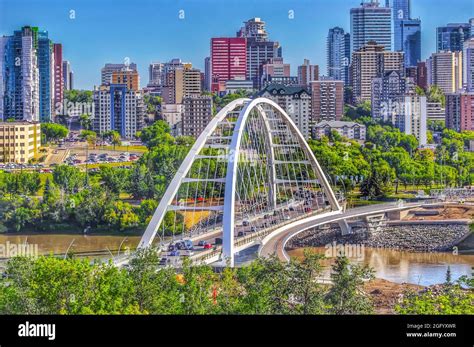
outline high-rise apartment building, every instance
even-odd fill
[[[48,36],[48,32],[43,30],[39,30],[36,28],[32,28],[36,31],[37,39],[36,45],[37,47],[37,58],[39,74],[39,111],[40,121],[45,122],[51,121],[52,109],[52,89],[51,87],[54,82],[52,79],[53,75],[52,68],[52,62],[53,56],[52,47],[52,43]]]
[[[414,90],[414,82],[411,78],[405,77],[400,72],[394,71],[388,71],[383,76],[372,79],[371,111],[372,118],[378,121],[391,121],[392,115],[394,113],[398,113],[400,105],[399,104],[400,99],[406,94]]]
[[[226,81],[238,78],[246,78],[247,72],[247,39],[243,38],[211,38],[211,76],[212,80],[211,85],[211,90],[214,92],[220,92],[225,90],[225,85]]]
[[[378,0],[363,1],[360,7],[351,9],[350,12],[351,27],[352,47],[351,51],[353,52],[358,50],[370,41],[374,41],[378,44],[383,46],[387,51],[391,51],[392,41],[392,8],[380,6]]]
[[[448,51],[454,52],[463,50],[463,45],[464,41],[470,37],[471,33],[471,27],[470,23],[450,23],[445,26],[437,27],[436,31],[437,39],[437,52]]]
[[[415,81],[416,85],[424,89],[426,89],[428,85],[428,74],[426,62],[420,62],[418,63],[417,64],[417,68],[416,79]]]
[[[445,123],[447,128],[456,130],[457,132],[469,130],[471,131],[474,130],[474,92],[459,91],[455,93],[450,93],[446,94],[446,100]]]
[[[471,39],[465,41],[463,47],[463,84],[467,91],[474,92],[474,37],[469,38]]]
[[[99,133],[103,133],[112,130],[118,131],[123,138],[131,139],[135,137],[137,132],[143,128],[144,124],[144,106],[142,92],[128,89],[127,84],[113,84],[109,83],[98,87],[94,91],[94,109],[93,130]]]
[[[247,45],[247,58],[246,62],[247,66],[247,78],[253,81],[254,88],[260,89],[261,85],[261,67],[273,58],[282,57],[281,47],[279,43],[274,41],[269,40],[267,32],[265,28],[265,22],[258,18],[252,18],[245,22],[244,25],[237,33],[237,37],[246,39]]]
[[[202,132],[210,121],[212,117],[212,97],[210,96],[190,95],[183,98],[183,103],[184,111],[182,119],[182,135],[187,136],[192,136],[197,138]]]
[[[456,52],[445,52],[433,53],[430,59],[430,85],[436,85],[445,93],[452,93],[462,88],[462,79],[463,75],[462,68],[462,51],[458,51]]]
[[[399,101],[401,106],[399,112],[392,114],[392,124],[403,132],[408,135],[414,135],[417,139],[420,145],[422,146],[427,144],[427,117],[426,96],[422,96],[413,93],[403,96]]]
[[[137,91],[140,89],[140,80],[138,72],[127,67],[112,72],[111,81],[112,84],[126,84],[128,88],[128,89],[132,90]]]
[[[130,69],[136,71],[137,71],[137,67],[135,63],[125,64],[127,63],[120,64],[116,64],[108,63],[104,65],[104,66],[101,70],[101,85],[106,85],[104,84],[112,83],[112,76],[113,72],[117,72],[122,70],[123,69]]]
[[[311,94],[305,87],[299,86],[288,86],[275,84],[271,84],[264,88],[258,95],[272,100],[285,110],[306,139],[311,136],[311,128],[312,124],[311,117]]]
[[[273,58],[267,63],[262,66],[262,71],[261,75],[262,80],[260,85],[265,85],[265,83],[275,77],[290,77],[290,64],[283,62],[283,58]]]
[[[350,34],[343,31],[345,30],[339,27],[336,27],[329,29],[327,40],[327,75],[336,80],[340,80],[344,81],[345,85],[349,84],[350,49]]]
[[[66,60],[63,60],[63,78],[64,90],[72,90],[73,88],[73,72],[71,69],[70,62]]]
[[[206,56],[204,64],[205,68],[204,75],[204,90],[209,91],[211,90],[211,80],[212,82],[211,73],[211,58]]]
[[[12,162],[17,163],[27,163],[32,159],[38,157],[39,151],[41,144],[41,127],[39,122],[15,121],[13,122],[0,122],[0,163],[8,163]]]
[[[298,66],[298,72],[297,81],[299,85],[304,86],[309,86],[311,81],[314,81],[319,80],[319,66],[310,64],[310,60],[306,59],[304,59],[303,65]]]
[[[393,52],[384,50],[383,46],[371,41],[352,54],[352,61],[350,69],[351,73],[351,84],[353,91],[353,102],[358,103],[367,100],[371,100],[372,90],[372,80],[375,78],[384,76],[385,73],[391,71],[397,71],[400,75],[404,75],[404,56],[403,52]]]
[[[159,87],[163,86],[164,78],[164,64],[159,62],[154,62],[149,65],[149,79],[148,86]]]
[[[183,97],[193,95],[201,95],[201,73],[199,69],[192,68],[187,65],[186,67],[180,67],[169,71],[166,75],[166,85],[162,89],[162,95],[164,103],[169,104],[181,104],[183,100]]]
[[[13,36],[6,36],[1,38],[0,43],[0,50],[3,54],[0,60],[2,75],[2,96],[2,114],[0,114],[0,118],[4,120],[10,119],[32,121],[40,121],[40,74],[38,64],[38,28],[26,26],[20,30],[14,31]],[[47,88],[49,94],[52,88],[48,84]],[[48,94],[43,94],[44,98]]]
[[[329,80],[311,81],[312,104],[311,111],[313,125],[324,120],[329,121],[337,121],[342,118],[344,110],[344,85],[343,81]]]
[[[54,66],[53,70],[54,92],[54,110],[57,110],[63,102],[64,90],[63,68],[62,49],[62,44],[53,44],[53,54]],[[56,111],[53,113],[56,114]]]

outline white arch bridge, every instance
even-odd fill
[[[166,249],[180,240],[213,240],[217,235],[216,244],[207,249],[202,249],[193,254],[182,252],[179,256],[186,255],[197,261],[211,262],[219,260],[233,267],[235,253],[259,242],[274,232],[294,223],[318,216],[325,216],[342,213],[341,198],[334,193],[317,160],[300,132],[286,112],[277,103],[265,98],[235,100],[223,108],[211,121],[193,145],[164,194],[138,246],[144,248],[157,244]],[[347,223],[341,219],[340,224],[346,229]]]

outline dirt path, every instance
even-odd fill
[[[377,278],[365,284],[365,289],[366,293],[370,296],[374,303],[375,309],[376,314],[395,314],[394,308],[400,297],[402,293],[406,290],[420,290],[425,287],[419,285],[411,284],[404,283],[400,284],[392,282],[382,279]]]

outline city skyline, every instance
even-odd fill
[[[127,58],[137,64],[143,86],[148,82],[147,71],[149,63],[156,61],[164,62],[174,58],[192,62],[195,67],[204,70],[204,59],[209,55],[210,37],[234,37],[244,21],[255,16],[264,19],[271,40],[281,42],[285,63],[291,63],[291,75],[296,75],[297,66],[302,64],[305,58],[320,66],[320,71],[326,72],[326,41],[328,30],[337,25],[350,32],[350,8],[359,6],[360,1],[344,0],[328,1],[324,0],[293,2],[279,0],[250,1],[228,1],[224,7],[214,0],[198,1],[151,1],[143,0],[131,3],[106,1],[96,2],[87,0],[83,1],[74,0],[67,3],[56,0],[38,2],[30,0],[18,1],[0,0],[0,35],[7,35],[24,25],[38,26],[41,30],[47,30],[53,42],[63,43],[63,59],[70,61],[72,69],[75,73],[75,86],[79,89],[91,89],[100,83],[100,69],[107,63],[121,63]],[[424,6],[428,0],[418,0],[411,3],[411,17],[422,19],[422,59],[426,59],[431,53],[436,51],[436,27],[455,22],[467,22],[474,12],[473,6],[469,0],[458,0],[455,7],[441,0],[431,1],[429,7]],[[439,11],[427,13],[432,6],[438,6]],[[130,17],[124,19],[123,13],[129,13]],[[123,21],[130,21],[129,25],[122,25]]]

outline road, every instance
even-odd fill
[[[343,219],[348,219],[356,217],[360,217],[385,212],[421,206],[421,203],[410,203],[400,206],[396,203],[388,203],[384,204],[366,206],[350,209],[341,214],[326,216],[319,218],[312,218],[312,220],[302,223],[280,233],[273,233],[274,236],[267,240],[259,251],[259,256],[268,257],[274,254],[283,261],[288,261],[286,253],[284,250],[284,245],[289,238],[299,233],[320,225],[339,221]]]

